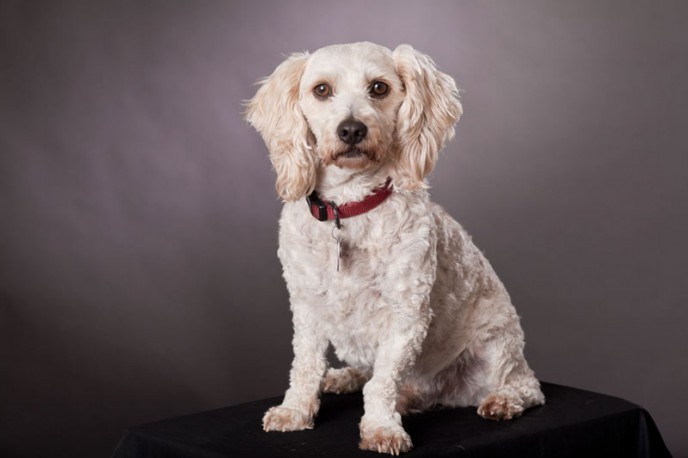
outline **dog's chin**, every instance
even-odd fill
[[[333,154],[331,162],[335,165],[340,168],[359,170],[364,169],[373,163],[378,161],[372,152],[354,147]]]

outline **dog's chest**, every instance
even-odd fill
[[[316,282],[317,288],[325,293],[324,297],[329,311],[339,319],[344,319],[357,311],[364,311],[370,309],[379,300],[382,293],[382,282],[386,269],[385,257],[381,255],[382,248],[377,244],[373,243],[365,236],[358,237],[345,230],[339,231],[335,230],[330,237],[323,239],[318,237],[309,244],[314,248],[311,254],[316,264],[320,266]]]
[[[298,291],[311,315],[317,317],[317,322],[334,346],[340,359],[363,366],[373,361],[375,349],[384,329],[389,326],[391,309],[384,301],[385,276],[388,263],[389,249],[383,241],[374,237],[371,228],[360,227],[346,220],[341,231],[333,230],[333,223],[310,224],[298,232],[290,232],[280,240],[280,255],[284,268],[285,277],[292,291]],[[340,240],[338,248],[337,236]]]
[[[334,268],[326,268],[322,278],[322,286],[327,289],[323,306],[317,313],[322,317],[321,323],[339,358],[354,366],[371,366],[375,359],[375,353],[380,339],[384,339],[385,330],[389,325],[391,318],[391,307],[385,302],[384,287],[385,263],[375,248],[342,239],[338,271]],[[338,255],[333,250],[333,257]]]

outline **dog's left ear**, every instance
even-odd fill
[[[405,88],[405,98],[398,111],[396,137],[398,159],[396,169],[391,173],[395,188],[403,190],[414,190],[428,187],[423,179],[433,170],[440,150],[454,135],[454,125],[462,114],[462,108],[458,98],[459,94],[454,80],[448,75],[439,71],[430,57],[407,45],[400,45],[392,52],[397,73],[402,80]]]

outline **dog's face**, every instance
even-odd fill
[[[367,43],[359,43],[351,45],[337,45],[320,49],[310,56],[300,81],[299,94],[299,105],[315,140],[314,148],[322,164],[357,170],[385,161],[392,151],[398,109],[405,97],[404,86],[397,72],[391,52],[385,48]]]
[[[270,77],[264,79],[256,95],[247,104],[247,119],[262,135],[270,152],[270,157],[277,173],[277,191],[284,200],[297,200],[315,189],[318,168],[334,166],[354,172],[379,165],[387,166],[395,188],[409,190],[425,187],[424,178],[434,167],[439,151],[454,134],[454,125],[462,113],[456,86],[452,78],[438,70],[430,58],[407,45],[401,45],[393,51],[371,42],[327,46],[311,54],[294,54],[279,66]]]

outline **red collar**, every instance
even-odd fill
[[[372,194],[357,202],[349,202],[338,206],[332,202],[326,202],[321,200],[316,191],[315,191],[306,198],[311,214],[320,221],[334,220],[338,228],[340,225],[339,219],[356,216],[367,212],[375,208],[387,199],[392,194],[391,178],[388,178],[385,184],[375,189]]]

